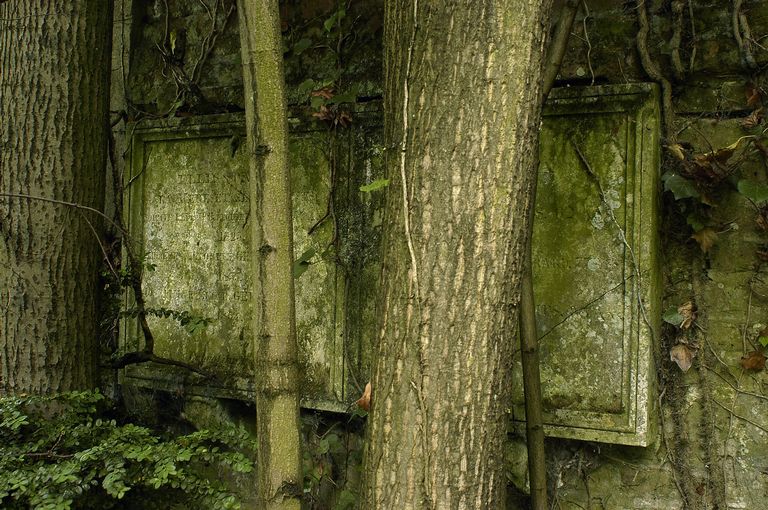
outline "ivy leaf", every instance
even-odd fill
[[[682,324],[685,319],[678,311],[677,307],[672,306],[667,309],[664,313],[662,317],[664,321],[668,323],[678,327]]]
[[[334,96],[329,102],[334,104],[351,103],[355,103],[357,99],[357,94],[356,89],[348,92]]]
[[[756,203],[760,203],[768,201],[768,186],[764,184],[758,183],[744,179],[738,182],[737,186],[739,193]]]
[[[297,92],[301,95],[305,95],[316,88],[316,82],[312,79],[305,79],[297,88]]]
[[[665,190],[672,192],[676,200],[680,200],[686,198],[698,198],[700,195],[693,182],[673,172],[669,172],[662,176],[664,183]]]
[[[760,336],[758,339],[759,343],[765,348],[766,347],[768,347],[768,336]]]
[[[385,187],[389,185],[389,179],[377,179],[368,184],[359,187],[360,191],[368,193]]]
[[[301,38],[293,47],[293,52],[296,56],[301,54],[312,45],[312,41],[307,38]]]

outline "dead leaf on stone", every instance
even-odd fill
[[[371,395],[371,384],[372,383],[368,382],[365,387],[363,394],[355,403],[362,409],[366,411],[370,411]]]
[[[680,329],[689,329],[697,317],[696,311],[696,307],[691,300],[678,307],[677,312],[683,319],[680,325]]]
[[[715,243],[717,239],[717,233],[713,228],[706,227],[696,232],[691,236],[699,245],[703,253],[707,253],[712,247]]]
[[[683,162],[686,158],[684,149],[682,145],[678,143],[665,146],[675,157],[677,159]]]
[[[766,357],[761,350],[755,350],[742,357],[740,363],[742,367],[746,370],[753,370],[757,371],[765,369]]]
[[[687,372],[692,365],[692,361],[696,354],[695,350],[685,344],[678,344],[670,349],[670,357],[671,361],[675,362],[683,372]]]
[[[751,129],[759,125],[764,115],[762,106],[754,111],[741,122],[742,127],[746,129]]]

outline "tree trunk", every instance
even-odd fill
[[[252,252],[254,256],[254,337],[257,341],[256,358],[257,389],[256,406],[257,418],[259,486],[260,498],[265,509],[300,509],[302,482],[299,431],[298,356],[295,326],[293,265],[292,212],[290,176],[287,160],[287,122],[278,0],[238,0],[238,9],[243,67],[247,133],[247,146],[250,154],[251,210],[254,215],[252,238]]]
[[[394,0],[387,3],[385,15],[385,123],[389,185],[387,197],[382,281],[380,286],[378,355],[374,374],[363,509],[419,508],[444,509],[503,508],[506,488],[503,463],[509,416],[511,355],[515,344],[520,278],[527,224],[530,216],[529,193],[540,118],[542,60],[550,3],[532,0],[443,3]]]
[[[111,2],[101,0],[55,1],[10,1],[0,5],[0,195],[0,393],[46,393],[94,387],[96,379],[98,325],[97,308],[98,278],[101,257],[98,235],[102,219],[92,212],[61,204],[66,201],[99,210],[103,208],[105,161],[107,143],[110,53]],[[30,196],[54,200],[46,202],[25,197]]]

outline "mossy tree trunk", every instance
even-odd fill
[[[373,392],[362,509],[418,508],[441,509],[503,508],[507,484],[503,464],[509,417],[511,360],[515,342],[520,280],[527,226],[531,216],[529,196],[540,119],[542,59],[551,2],[528,0],[488,0],[458,3],[393,0],[385,5],[385,122],[388,178],[382,281],[380,286],[378,351],[372,386]]]
[[[256,405],[258,442],[259,495],[265,509],[300,509],[302,485],[299,432],[298,355],[295,326],[291,189],[287,155],[287,122],[278,0],[238,0],[238,10],[243,68],[248,150],[250,155],[251,211],[253,215],[252,250],[254,257],[254,337],[257,341],[256,358],[257,390]]]
[[[0,183],[0,393],[46,393],[93,387],[96,381],[98,323],[97,310],[98,278],[101,255],[97,235],[101,222],[97,214],[55,202],[71,202],[99,210],[103,208],[105,164],[107,142],[111,24],[111,2],[103,0],[80,0],[63,2],[31,1],[8,1],[0,5]],[[27,196],[46,198],[54,202],[31,199]]]

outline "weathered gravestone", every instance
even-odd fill
[[[251,310],[250,223],[253,219],[248,200],[248,164],[239,146],[245,135],[242,115],[225,115],[145,123],[133,128],[131,162],[125,181],[130,234],[149,270],[144,271],[144,290],[155,340],[155,354],[195,365],[217,377],[197,384],[183,381],[184,372],[166,366],[140,365],[126,368],[125,381],[156,388],[180,389],[183,383],[186,392],[238,398],[253,396],[254,359]],[[345,366],[343,297],[346,284],[331,249],[334,233],[333,217],[320,223],[310,236],[307,230],[327,213],[330,178],[327,131],[318,129],[293,133],[290,142],[295,229],[294,240],[297,254],[311,254],[297,269],[297,274],[307,270],[296,282],[297,333],[301,354],[304,404],[337,411],[346,408]],[[122,346],[124,352],[142,348],[143,340],[136,321],[130,318],[125,324]],[[206,327],[181,327],[177,314],[186,312],[194,319],[211,320]],[[126,293],[124,306],[128,311],[134,309],[132,293]]]
[[[542,356],[542,379],[548,435],[644,446],[653,439],[653,403],[652,333],[659,319],[658,215],[659,119],[657,92],[648,84],[554,90],[545,110],[541,141],[541,163],[533,248],[535,289]],[[236,146],[243,133],[242,117],[229,115],[149,124],[135,129],[127,195],[131,234],[157,269],[145,275],[145,289],[150,307],[163,307],[213,319],[205,330],[190,334],[169,318],[152,318],[157,354],[195,364],[220,375],[220,379],[186,387],[184,391],[239,398],[252,397],[253,357],[250,317],[249,212],[245,155]],[[290,141],[296,258],[309,263],[297,265],[296,308],[305,406],[343,411],[366,380],[377,317],[373,306],[378,265],[375,233],[383,202],[358,190],[359,185],[381,176],[380,149],[370,147],[381,133],[369,137],[359,123],[348,131],[343,151],[329,146],[327,130],[293,131]],[[170,390],[179,387],[179,377],[166,367],[134,366],[126,370],[127,381]],[[520,366],[515,363],[514,419],[524,419]],[[142,344],[135,322],[128,321],[123,349],[134,349]],[[345,173],[334,185],[335,200],[329,203],[331,174],[339,171],[339,161],[344,161]],[[330,211],[334,213],[309,235],[308,229]]]
[[[653,388],[652,347],[660,316],[660,272],[658,254],[659,122],[658,99],[655,88],[646,84],[602,87],[556,89],[547,103],[541,135],[540,162],[533,246],[534,293],[541,350],[541,380],[548,435],[627,444],[645,445],[653,440]],[[516,365],[515,419],[524,419],[521,372]]]

